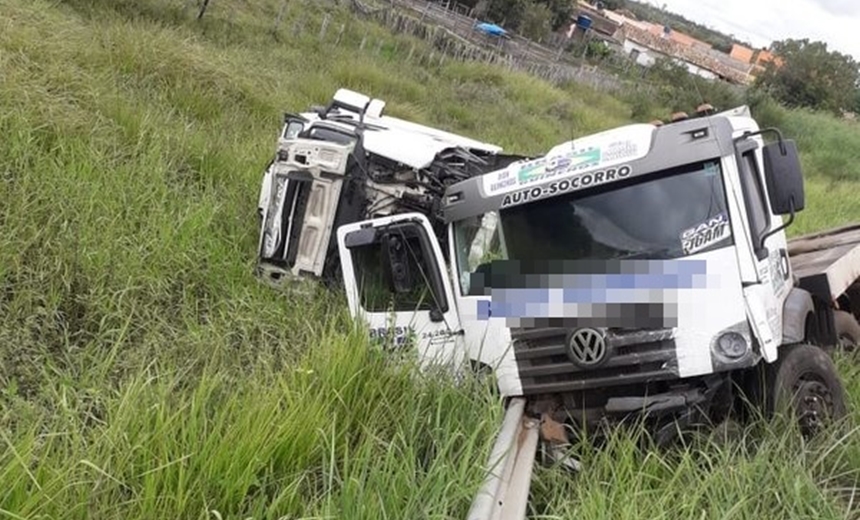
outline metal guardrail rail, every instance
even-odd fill
[[[488,474],[473,502],[467,520],[525,520],[532,475],[539,439],[539,422],[525,415],[525,398],[514,398],[510,402],[489,459]]]

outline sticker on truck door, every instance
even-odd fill
[[[730,237],[730,230],[727,213],[720,213],[704,222],[683,231],[680,237],[684,254],[688,255],[696,253],[705,249]]]

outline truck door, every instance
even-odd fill
[[[781,217],[773,215],[769,207],[762,168],[761,153],[758,140],[749,138],[737,142],[736,147],[743,204],[746,212],[748,228],[748,257],[753,269],[742,269],[745,299],[749,318],[762,346],[765,359],[771,361],[776,360],[776,350],[782,341],[782,311],[784,302],[791,287],[791,277],[785,233],[781,231],[767,236],[770,231],[782,225]]]
[[[440,245],[427,218],[422,214],[410,213],[349,224],[338,228],[338,242],[343,278],[350,310],[354,318],[363,320],[368,327],[372,338],[391,348],[416,354],[421,366],[446,365],[461,368],[465,360],[460,322],[450,282],[445,273],[446,266]]]

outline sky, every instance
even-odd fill
[[[790,38],[797,39],[805,38],[827,42],[828,49],[851,55],[860,62],[860,38],[857,34],[860,29],[860,0],[750,0],[645,0],[650,3],[682,15],[688,19],[748,42],[757,47],[768,47],[771,42]]]

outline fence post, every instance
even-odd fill
[[[343,35],[345,30],[345,24],[344,22],[341,26],[337,36],[335,44],[336,46],[340,44]]]
[[[319,39],[321,42],[324,38],[328,27],[329,21],[329,16],[330,15],[326,14],[323,20],[320,31],[319,35]]]
[[[301,17],[296,17],[292,25],[292,35],[294,36],[302,34],[305,26],[304,20],[305,18],[303,14]]]
[[[203,0],[200,9],[198,13],[197,20],[201,20],[204,15],[209,5],[210,1],[211,0]]]
[[[289,0],[284,0],[279,10],[273,29],[273,33],[277,33],[277,32],[282,21],[283,17],[285,11]]]

